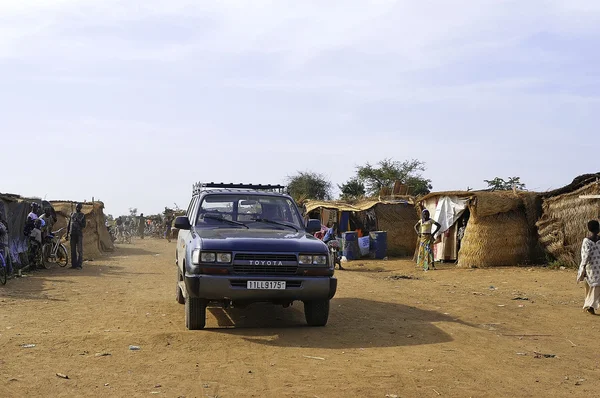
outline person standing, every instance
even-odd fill
[[[76,212],[72,213],[68,223],[66,239],[69,239],[69,233],[71,237],[70,242],[71,249],[72,269],[82,269],[83,257],[83,231],[86,226],[86,219],[82,211],[83,204],[79,203],[76,206]]]
[[[165,217],[165,238],[169,241],[167,242],[171,242],[171,234],[172,224],[173,220],[171,215],[170,214]]]
[[[433,246],[434,237],[441,227],[439,223],[430,218],[430,212],[426,209],[422,211],[421,219],[414,226],[415,231],[420,238],[417,261],[418,266],[422,267],[426,272],[430,269],[435,269],[434,263]],[[434,225],[436,227],[435,231],[432,231]]]
[[[42,231],[42,235],[44,239],[53,232],[52,231],[52,230],[56,220],[55,216],[52,214],[52,210],[49,206],[44,209],[44,214],[40,215],[40,219],[44,221],[44,227]]]
[[[141,239],[144,239],[144,233],[146,224],[146,220],[143,213],[141,213],[138,222],[139,220],[138,229],[138,233]]]
[[[584,310],[593,315],[600,309],[600,223],[596,220],[592,220],[588,222],[588,230],[590,233],[583,241],[581,251],[581,261],[577,277],[577,282],[584,282],[586,295],[583,308]]]

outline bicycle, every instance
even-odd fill
[[[58,230],[53,232],[45,238],[47,241],[43,244],[42,249],[42,264],[46,270],[50,268],[52,264],[57,264],[61,267],[65,267],[68,263],[68,253],[65,245],[61,243],[62,235],[62,231],[66,228],[62,228]]]

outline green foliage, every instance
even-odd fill
[[[498,177],[493,178],[495,179],[489,180],[484,180],[484,182],[488,184],[488,189],[491,189],[492,191],[501,190],[512,190],[513,188],[519,190],[526,190],[526,185],[520,181],[520,177],[509,177],[507,181]]]
[[[356,177],[352,178],[342,185],[337,185],[341,192],[340,199],[354,199],[362,197],[366,194],[366,189],[364,183]]]
[[[287,192],[296,202],[300,203],[304,200],[309,199],[326,200],[330,200],[332,197],[331,193],[332,185],[323,175],[315,172],[306,171],[304,172],[299,172],[293,176],[288,176],[287,181]]]
[[[364,166],[357,166],[357,178],[365,184],[368,193],[374,196],[378,195],[382,188],[386,187],[392,190],[396,180],[411,187],[409,194],[416,195],[427,194],[432,190],[431,180],[422,177],[421,172],[425,171],[425,163],[415,159],[400,162],[389,159],[384,159],[375,166],[368,163]]]

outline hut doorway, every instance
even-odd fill
[[[466,208],[462,215],[457,221],[455,225],[457,226],[456,244],[457,262],[460,255],[461,243],[464,238],[466,230],[470,217],[470,212],[468,208]]]

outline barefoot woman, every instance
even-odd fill
[[[422,212],[421,220],[415,224],[414,228],[420,239],[417,263],[419,267],[423,267],[424,270],[435,269],[434,264],[433,248],[432,247],[434,239],[434,235],[438,232],[441,227],[439,223],[430,218],[430,214],[428,210],[424,209]],[[432,228],[435,224],[436,229],[432,233]]]

